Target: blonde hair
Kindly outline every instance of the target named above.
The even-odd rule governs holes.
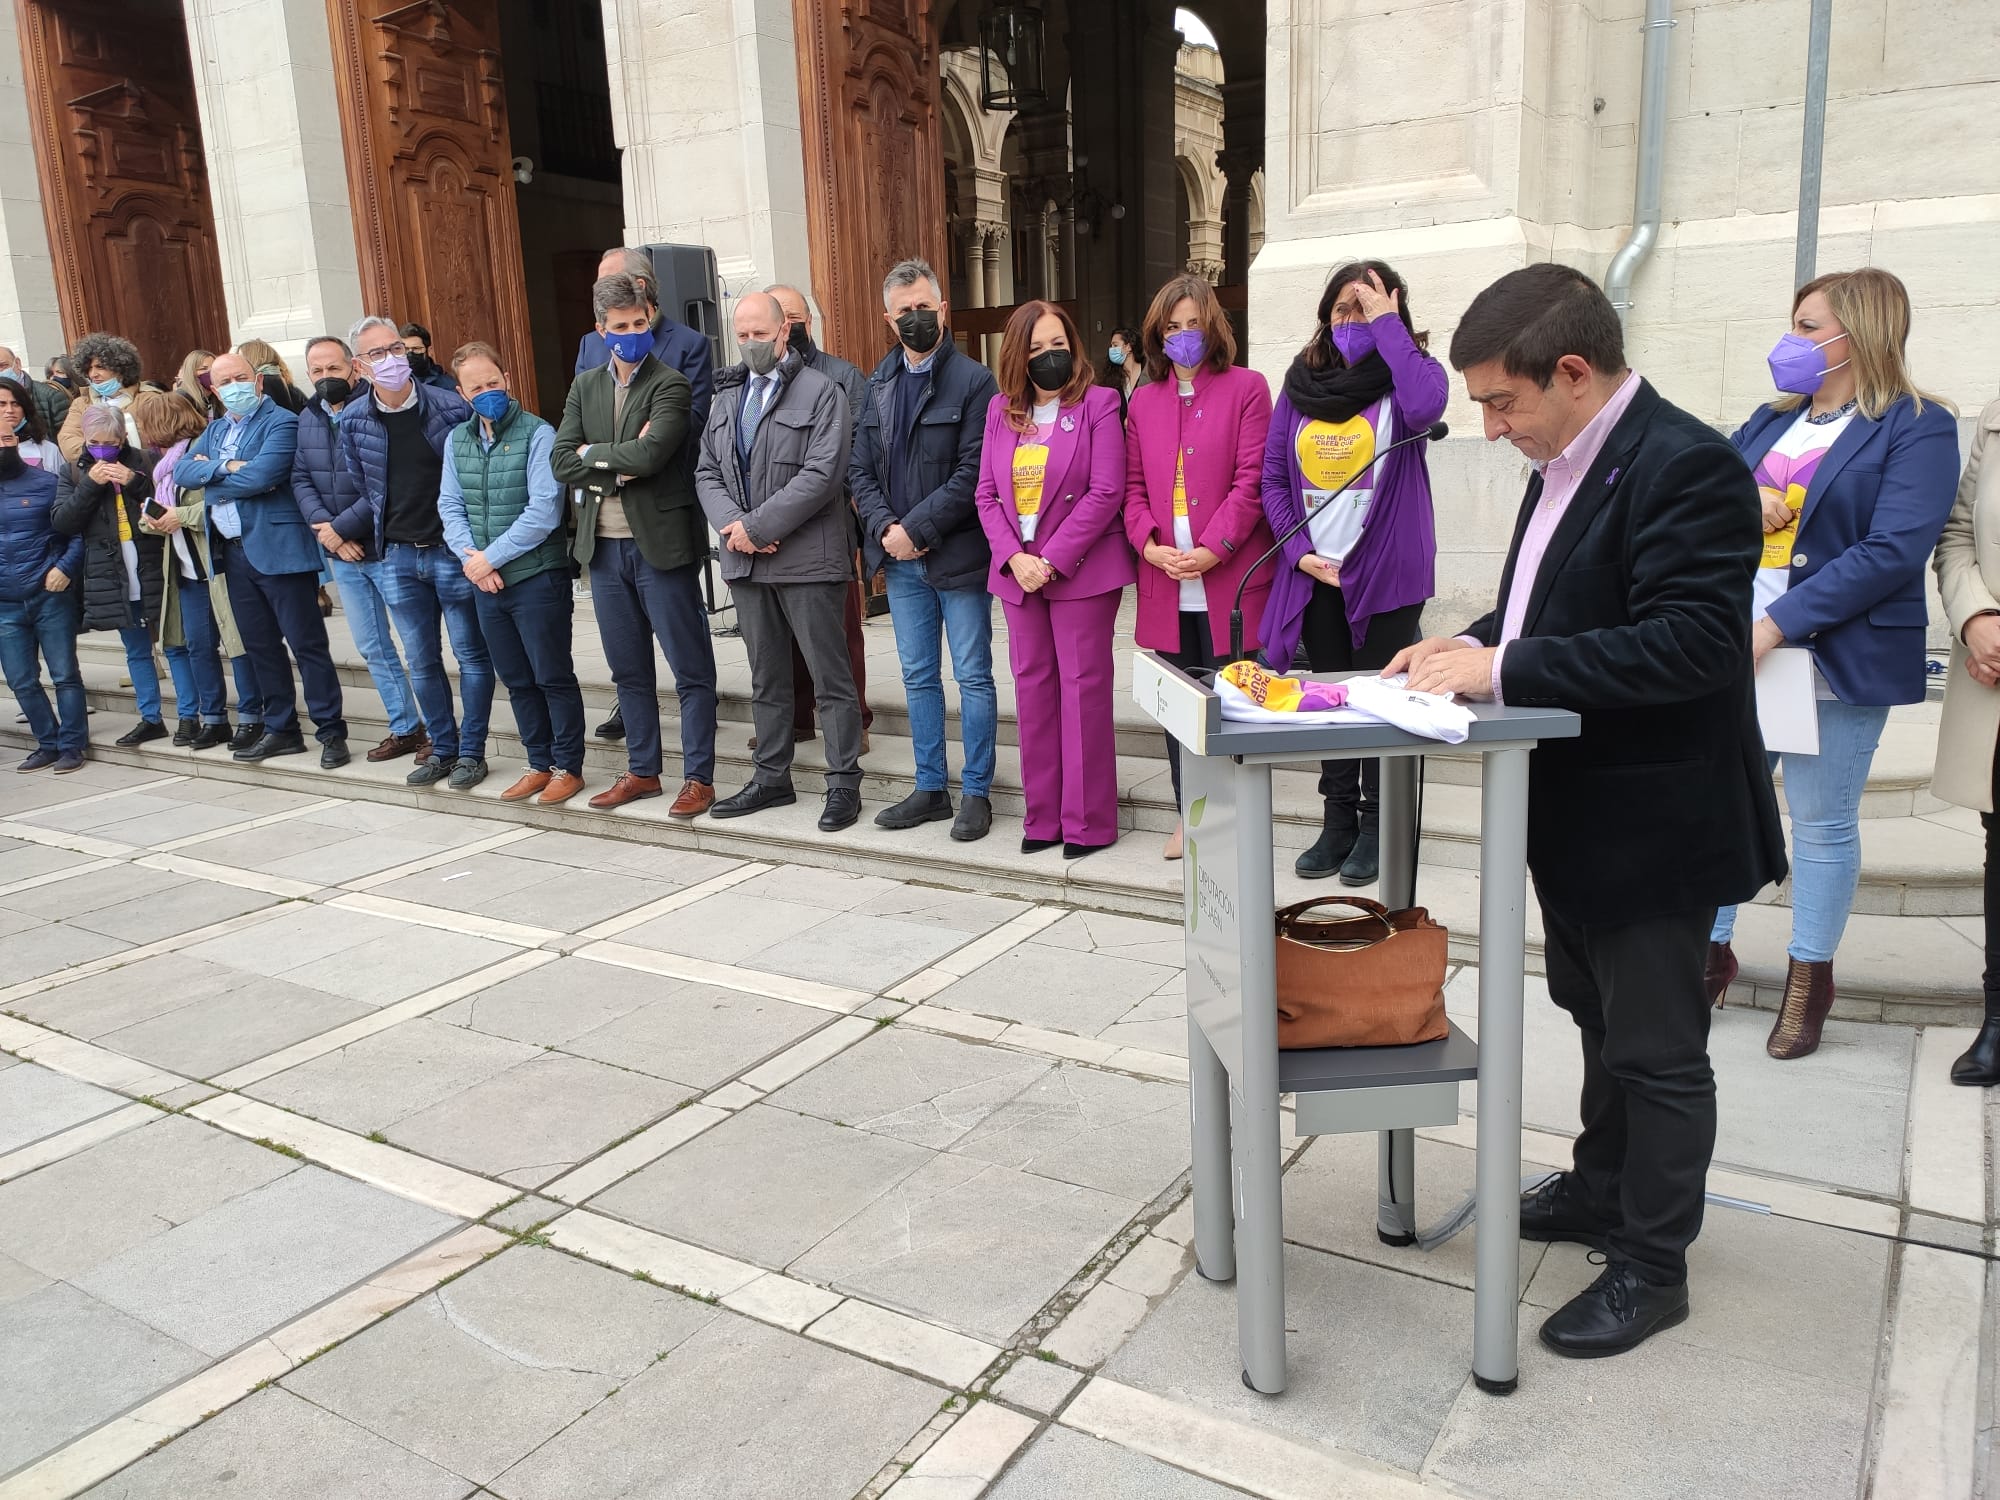
[[[185,391],[177,389],[173,391],[143,390],[135,394],[129,413],[144,444],[163,450],[177,442],[199,436],[206,427],[205,402],[198,402]]]
[[[288,366],[274,346],[262,339],[250,339],[239,344],[234,351],[253,365],[253,371],[261,375],[269,370],[274,369],[288,387],[297,385]]]
[[[1845,332],[1847,355],[1855,375],[1857,407],[1870,421],[1879,421],[1902,398],[1908,396],[1918,414],[1927,400],[1956,415],[1955,405],[1914,385],[1904,358],[1911,320],[1910,300],[1902,280],[1881,268],[1865,267],[1853,271],[1827,274],[1808,282],[1794,295],[1793,312],[1813,293],[1820,293]],[[1789,394],[1771,403],[1776,411],[1791,411],[1811,400],[1808,395]]]

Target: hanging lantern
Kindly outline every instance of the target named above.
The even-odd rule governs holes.
[[[981,105],[987,111],[1016,112],[1045,103],[1047,98],[1043,70],[1043,18],[1038,6],[1018,3],[993,4],[980,20],[981,50]]]

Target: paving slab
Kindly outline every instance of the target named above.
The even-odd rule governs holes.
[[[89,1500],[343,1500],[467,1500],[475,1487],[456,1475],[276,1386],[252,1395],[87,1492]]]
[[[75,1280],[81,1289],[212,1356],[225,1354],[251,1337],[275,1327],[460,1225],[453,1217],[313,1166],[304,1166],[271,1183],[238,1196],[89,1270]]]
[[[495,1075],[395,1124],[386,1132],[392,1141],[406,1148],[526,1188],[537,1187],[674,1109],[693,1094],[687,1087],[580,1058],[547,1053]]]
[[[540,1047],[559,1046],[655,1000],[674,993],[681,982],[643,972],[566,956],[490,986],[433,1014],[440,1021]]]
[[[1285,1254],[1288,1390],[1276,1399],[1248,1390],[1241,1381],[1235,1289],[1188,1277],[1160,1303],[1103,1369],[1113,1379],[1302,1441],[1348,1450],[1413,1471],[1421,1465],[1470,1373],[1473,1298],[1466,1291],[1290,1245]],[[1543,1422],[1538,1439],[1547,1444],[1552,1425]],[[1601,1492],[1550,1490],[1549,1494]]]
[[[663,893],[656,883],[636,875],[597,870],[573,876],[552,875],[546,862],[515,857],[511,845],[505,850],[472,855],[374,887],[371,893],[445,909],[500,917],[572,933],[656,899]]]
[[[92,862],[93,857],[66,849],[7,838],[0,850],[0,885],[52,874]]]
[[[191,1374],[207,1362],[200,1351],[67,1283],[56,1282],[0,1304],[0,1396],[0,1474],[5,1474],[106,1421],[128,1407]]]
[[[65,983],[15,1002],[10,1008],[35,1021],[86,1039],[93,1039],[239,988],[251,979],[240,971],[179,950],[120,965],[107,971]]]
[[[859,915],[891,917],[903,922],[934,925],[972,936],[989,932],[1030,909],[1030,903],[1012,898],[893,883],[890,889],[880,892],[850,909]]]
[[[100,1036],[101,1044],[125,1055],[196,1079],[206,1079],[367,1014],[372,1006],[281,979],[255,977],[217,994]]]
[[[938,1409],[941,1388],[765,1326],[724,1313],[497,1481],[493,1488],[509,1500],[652,1500],[661,1495],[726,1496],[733,1500],[850,1500]]]
[[[510,1249],[285,1378],[286,1388],[441,1466],[477,1482],[488,1483],[720,1314],[706,1305],[549,1249]]]
[[[1034,1056],[892,1025],[881,1029],[774,1094],[771,1101],[783,1107],[934,1149],[948,1147],[1051,1070],[1048,1062]]]
[[[1029,942],[1012,948],[940,992],[930,1003],[1074,1034],[1096,1036],[1171,977],[1172,971],[1158,964]]]
[[[620,936],[621,943],[724,963],[739,963],[749,954],[770,945],[775,934],[800,934],[833,916],[828,908],[747,894],[737,886],[631,928]]]
[[[183,882],[173,875],[132,864],[118,864],[109,868],[12,893],[0,898],[0,908],[48,920],[72,920],[131,900],[155,897],[173,890]]]
[[[437,1104],[505,1070],[542,1056],[541,1049],[419,1016],[247,1087],[246,1094],[361,1134],[379,1130]]]
[[[125,951],[135,944],[69,924],[45,921],[14,912],[14,919],[31,924],[0,936],[0,973],[8,984],[52,975],[66,969]]]
[[[66,919],[71,926],[135,944],[158,942],[279,903],[280,897],[206,880],[171,877],[175,883],[171,891],[102,907],[90,913]],[[79,877],[85,883],[95,877]]]
[[[51,1284],[52,1278],[44,1275],[6,1254],[0,1252],[0,1305],[20,1298]]]
[[[740,960],[745,966],[875,992],[883,989],[964,944],[967,935],[943,926],[848,913],[750,953]]]
[[[410,925],[364,912],[310,902],[291,902],[285,912],[255,926],[202,941],[184,950],[194,956],[266,977],[278,977],[294,969],[361,946],[404,947]],[[423,939],[428,942],[430,930],[426,928]]]
[[[1187,1091],[1183,1086],[1146,1081],[1065,1062],[1051,1070],[990,1114],[953,1147],[959,1154],[1144,1202],[1162,1192],[1190,1163]]]
[[[0,1250],[50,1278],[72,1278],[221,1204],[297,1170],[296,1162],[251,1142],[183,1116],[164,1116],[0,1187]]]
[[[737,867],[742,861],[716,855],[550,829],[505,847],[509,857],[588,871],[613,871],[640,877],[652,884],[654,897],[708,880]]]
[[[1184,962],[1185,936],[1179,924],[1110,913],[1073,911],[1029,939],[1036,944],[1097,953],[1178,968]]]
[[[35,1064],[26,1064],[0,1073],[0,1155],[121,1107],[130,1102],[120,1095],[77,1081]]]
[[[501,961],[519,951],[516,946],[483,937],[426,927],[419,938],[407,932],[383,942],[365,943],[285,971],[284,979],[374,1006],[388,1005]]]
[[[850,1129],[764,1104],[756,1103],[590,1201],[593,1208],[773,1269],[782,1269],[930,1160],[930,1152],[902,1141]]]
[[[605,965],[591,966],[601,972],[617,972],[647,983],[655,996],[645,1004],[563,1043],[561,1050],[706,1091],[753,1066],[835,1019],[824,1010],[711,985],[677,982]]]
[[[1052,1425],[1019,1454],[987,1494],[988,1500],[1075,1500],[1086,1495],[1092,1500],[1230,1500],[1246,1493],[1216,1483],[1115,1444]]]
[[[1085,1266],[1142,1206],[1140,1202],[946,1154],[905,1178],[808,1252],[794,1267],[796,1274],[989,1340],[1004,1343]]]

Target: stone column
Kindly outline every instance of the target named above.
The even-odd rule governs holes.
[[[47,359],[66,350],[67,344],[61,324],[53,257],[49,246],[32,134],[22,55],[14,6],[0,7],[0,145],[0,246],[0,339],[37,375]]]
[[[679,242],[712,246],[728,296],[776,281],[811,286],[796,42],[791,0],[602,0],[614,134],[622,150],[627,243]]]
[[[302,353],[305,340],[324,331],[342,335],[362,311],[355,231],[338,110],[327,12],[319,0],[183,0],[232,341],[263,337],[289,356]]]

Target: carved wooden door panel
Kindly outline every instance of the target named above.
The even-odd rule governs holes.
[[[118,333],[137,345],[147,377],[167,383],[190,348],[223,348],[229,335],[183,11],[174,0],[16,0],[45,218],[55,259],[61,318],[70,341],[94,330]]]
[[[536,384],[501,66],[498,0],[328,0],[363,295],[367,310],[428,326],[440,361],[470,339],[496,345],[524,405],[536,409]]]
[[[937,28],[930,0],[794,0],[813,284],[825,318],[824,344],[832,351],[870,370],[889,345],[889,334],[881,319],[881,277],[897,259],[920,255],[947,276],[943,156]]]

